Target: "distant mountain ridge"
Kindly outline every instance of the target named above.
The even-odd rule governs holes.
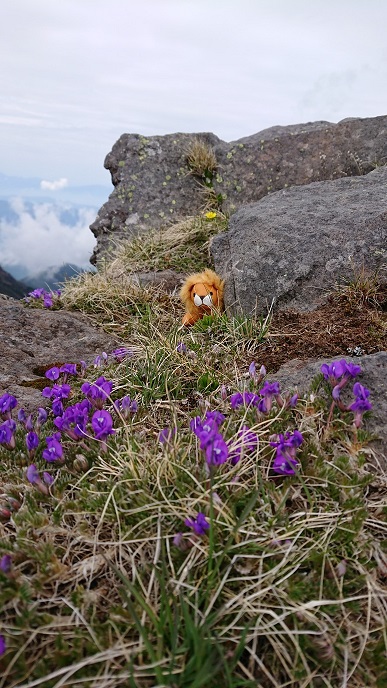
[[[4,294],[11,297],[18,299],[22,299],[31,290],[31,286],[21,282],[17,280],[0,266],[0,294]]]
[[[85,271],[84,269],[76,265],[67,263],[61,266],[54,266],[38,273],[33,275],[28,275],[20,280],[22,285],[31,285],[32,289],[43,288],[50,290],[56,290],[67,280]]]

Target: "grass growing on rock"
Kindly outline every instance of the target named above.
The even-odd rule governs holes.
[[[353,425],[353,412],[336,409],[330,415],[331,387],[321,374],[315,378],[312,393],[292,402],[284,389],[267,410],[235,403],[235,394],[247,392],[260,398],[264,382],[258,370],[277,335],[273,319],[207,317],[188,330],[179,327],[181,312],[176,297],[150,289],[134,288],[103,273],[74,279],[64,288],[63,303],[87,313],[119,337],[126,351],[100,358],[96,365],[67,378],[72,394],[62,402],[65,408],[85,399],[85,382],[110,381],[101,409],[112,416],[114,433],[99,438],[89,421],[81,438],[74,440],[62,430],[63,460],[48,463],[43,457],[47,438],[58,430],[52,414],[37,430],[41,441],[36,449],[28,451],[24,422],[17,421],[14,449],[0,443],[1,499],[0,581],[1,631],[6,647],[0,659],[0,688],[119,687],[147,688],[164,686],[173,688],[316,687],[382,688],[386,682],[387,562],[385,504],[387,477],[384,467],[376,465],[365,429]],[[227,447],[228,459],[218,465],[210,465],[191,419],[218,411],[219,431]],[[295,475],[280,475],[272,469],[279,434],[301,432]],[[26,470],[31,463],[54,479],[54,484],[27,481]],[[209,527],[198,533],[191,525],[200,513]]]
[[[185,272],[199,271],[207,267],[212,267],[212,260],[209,250],[209,244],[211,237],[227,228],[227,218],[218,211],[211,219],[204,216],[193,216],[159,230],[155,230],[122,244],[115,253],[115,260],[110,266],[111,271],[116,269],[118,273],[127,272],[158,271],[169,269],[175,270],[180,273]]]

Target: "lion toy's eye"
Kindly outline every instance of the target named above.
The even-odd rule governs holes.
[[[211,294],[212,293],[208,294],[203,298],[203,304],[207,306],[209,306],[213,305],[212,298],[211,299]]]

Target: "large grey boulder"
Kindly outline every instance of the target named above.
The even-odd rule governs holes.
[[[41,390],[48,382],[44,377],[44,371],[55,365],[67,363],[77,363],[83,359],[90,365],[97,354],[101,354],[104,350],[108,352],[115,348],[115,339],[94,326],[84,315],[63,311],[53,311],[45,309],[27,308],[20,302],[12,299],[0,299],[0,396],[6,392],[15,395],[20,405],[31,411],[43,405],[45,400],[41,395]]]
[[[370,416],[364,423],[365,429],[373,435],[374,439],[370,446],[385,468],[387,465],[387,426],[386,422],[387,414],[387,352],[382,351],[377,353],[356,358],[346,357],[346,359],[361,366],[362,374],[356,379],[371,391],[370,398],[373,407]],[[292,360],[282,366],[275,375],[275,379],[279,381],[283,390],[296,391],[301,395],[307,392],[313,379],[320,371],[321,363],[330,363],[343,357],[335,357],[330,359],[310,360],[306,361],[300,360]],[[346,404],[352,395],[346,390]],[[353,385],[349,383],[347,388],[351,390]]]
[[[221,199],[221,210],[231,213],[244,204],[255,202],[274,191],[311,182],[367,173],[377,165],[387,161],[387,116],[362,119],[347,119],[337,124],[323,122],[273,127],[231,143],[226,143],[211,133],[185,134],[146,137],[136,134],[123,134],[105,159],[105,167],[110,171],[115,189],[100,210],[91,228],[97,239],[97,245],[92,258],[93,264],[106,256],[114,244],[137,234],[199,212],[203,209],[204,195],[198,179],[191,174],[187,162],[187,152],[191,144],[199,138],[213,148],[217,161],[217,169],[212,181],[214,197]]]
[[[263,313],[271,305],[302,310],[312,309],[323,302],[327,294],[339,280],[353,277],[353,269],[364,267],[372,272],[387,263],[387,169],[385,165],[364,176],[313,183],[279,191],[254,204],[240,208],[231,218],[228,232],[214,237],[211,248],[216,269],[226,280],[226,305],[232,312]]]

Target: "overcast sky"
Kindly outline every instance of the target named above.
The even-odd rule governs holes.
[[[387,2],[383,0],[17,0],[2,0],[0,6],[1,97],[0,102],[0,172],[12,175],[35,176],[51,181],[67,178],[70,184],[110,183],[110,177],[103,167],[104,158],[121,133],[157,134],[211,131],[228,142],[268,127],[323,119],[335,122],[346,117],[365,117],[387,114]]]

